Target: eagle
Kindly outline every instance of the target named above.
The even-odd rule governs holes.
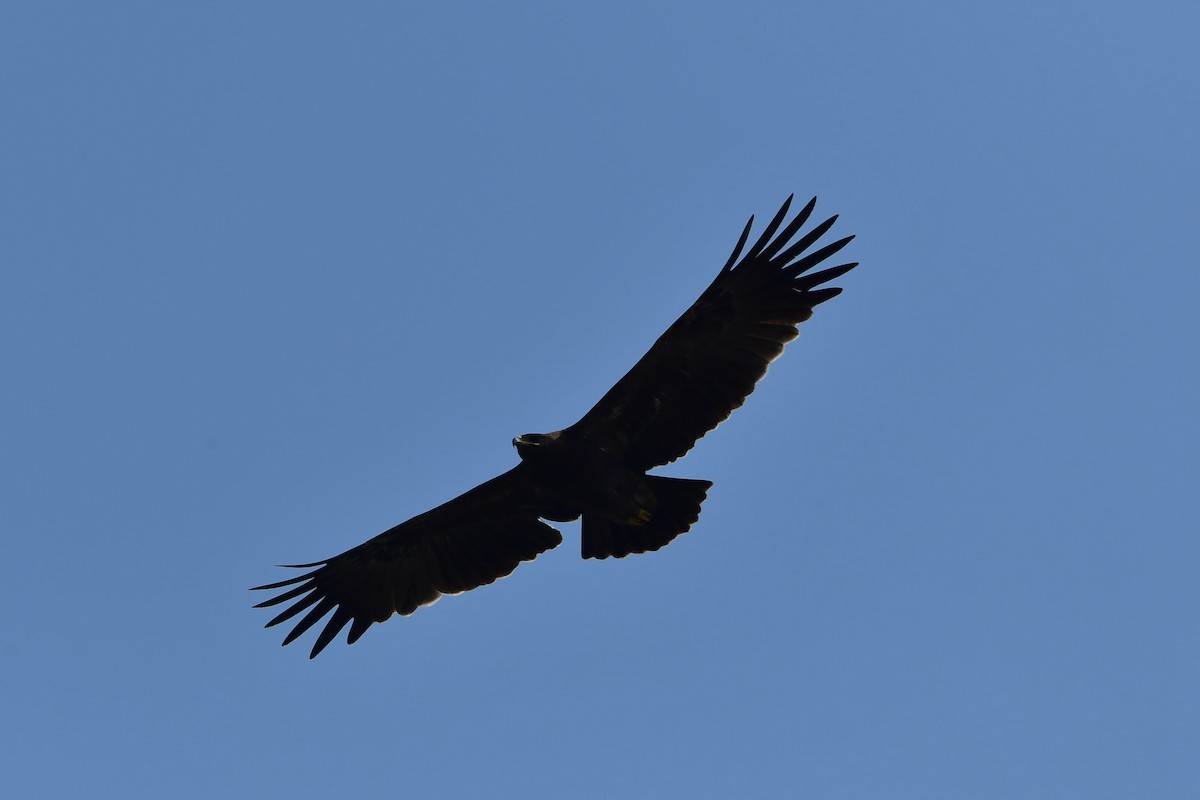
[[[582,558],[602,559],[659,550],[696,524],[711,481],[651,475],[648,471],[682,457],[701,438],[740,407],[816,306],[841,293],[841,288],[823,286],[857,266],[856,261],[809,272],[851,242],[851,235],[807,252],[835,224],[836,214],[793,241],[815,209],[815,196],[784,226],[794,197],[789,197],[748,250],[744,249],[755,221],[751,215],[726,263],[708,288],[647,352],[577,423],[556,432],[522,434],[512,440],[520,462],[508,471],[341,554],[315,563],[282,566],[306,571],[298,576],[252,588],[283,591],[254,607],[288,606],[265,625],[271,627],[303,615],[282,641],[287,646],[332,612],[313,644],[309,658],[314,658],[348,625],[347,644],[355,643],[373,623],[385,622],[394,614],[408,615],[446,595],[462,593],[493,582],[562,542],[561,534],[545,521],[568,522],[581,518]]]

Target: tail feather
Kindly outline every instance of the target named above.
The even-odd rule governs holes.
[[[712,482],[705,480],[682,479],[657,476],[647,476],[648,485],[658,502],[658,508],[652,512],[648,521],[638,525],[626,525],[592,514],[584,514],[582,525],[582,557],[589,558],[623,557],[632,553],[642,553],[660,549],[679,535],[689,530],[699,517],[701,505]]]

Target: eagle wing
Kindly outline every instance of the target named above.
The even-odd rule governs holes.
[[[788,245],[815,209],[815,197],[780,231],[792,201],[790,196],[751,248],[739,259],[755,218],[749,220],[731,256],[714,281],[622,379],[571,429],[572,433],[597,442],[620,455],[630,468],[644,470],[671,462],[688,452],[697,440],[739,408],[785,345],[799,335],[796,326],[810,317],[815,306],[841,293],[841,288],[816,288],[858,266],[856,261],[805,275],[807,271],[842,249],[854,236],[849,236],[803,255],[837,220],[835,215]]]
[[[348,643],[354,643],[372,623],[386,621],[394,612],[405,616],[447,594],[456,594],[485,585],[510,574],[520,564],[562,543],[560,532],[539,520],[540,506],[537,492],[521,464],[513,469],[436,508],[408,520],[358,546],[324,561],[290,567],[312,570],[291,579],[260,586],[256,590],[288,589],[254,607],[267,607],[294,601],[267,624],[267,628],[282,623],[309,609],[283,641],[284,646],[299,637],[332,610],[333,614],[318,636],[309,657],[313,658],[349,623]]]

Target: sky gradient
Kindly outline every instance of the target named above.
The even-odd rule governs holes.
[[[1186,3],[835,4],[555,3],[9,3],[0,6],[0,416],[0,519],[5,607],[0,764],[6,796],[120,798],[245,796],[1103,798],[1200,796],[1200,551],[1196,299],[1200,292],[1197,7]],[[373,628],[352,648],[338,641],[310,663],[311,634],[285,650],[246,588],[285,577],[274,565],[328,558],[511,467],[513,435],[562,427],[579,418],[713,279],[752,212],[763,224],[791,192],[841,216],[830,237],[855,233],[843,295],[820,307],[743,408],[664,474],[715,481],[697,526],[659,553],[616,561],[581,561],[577,524],[559,525],[566,542],[500,582]]]

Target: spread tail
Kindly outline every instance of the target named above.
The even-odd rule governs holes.
[[[592,514],[584,514],[582,525],[582,557],[589,558],[623,557],[630,554],[658,550],[689,529],[699,517],[701,505],[712,482],[705,480],[683,479],[657,476],[646,476],[647,484],[657,501],[657,508],[651,512],[645,524],[626,525]]]

